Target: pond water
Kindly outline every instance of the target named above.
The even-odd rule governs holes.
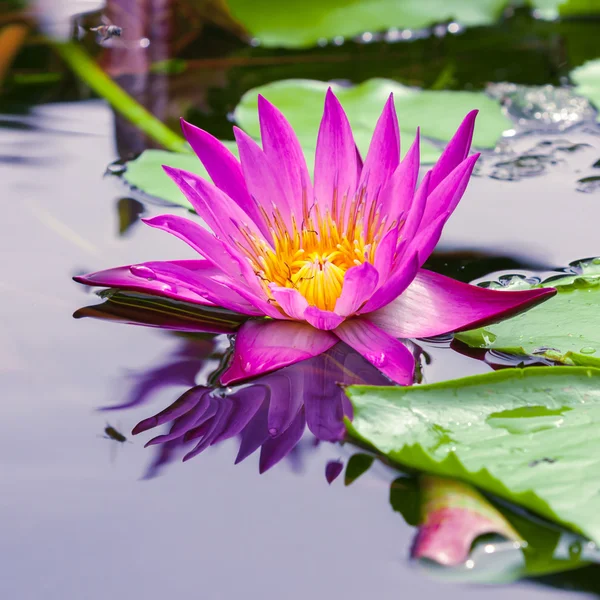
[[[154,434],[129,435],[136,424],[170,405],[193,386],[203,385],[229,343],[226,336],[187,336],[160,329],[114,324],[102,319],[73,319],[73,313],[100,300],[70,277],[110,266],[157,259],[194,257],[184,245],[135,221],[136,213],[161,214],[165,208],[131,200],[115,177],[103,177],[104,168],[123,154],[124,134],[109,105],[98,99],[33,103],[13,100],[0,117],[0,175],[6,208],[0,226],[3,265],[1,370],[3,385],[0,499],[3,532],[0,538],[0,597],[22,600],[100,598],[119,595],[150,600],[192,594],[215,598],[395,598],[402,594],[427,598],[543,598],[599,595],[597,566],[562,575],[485,588],[433,578],[408,560],[414,531],[389,504],[389,485],[396,473],[378,463],[349,488],[339,479],[329,486],[324,471],[329,460],[346,460],[356,448],[323,442],[317,445],[309,431],[291,454],[260,475],[258,451],[234,466],[240,442],[229,438],[183,464],[177,447],[171,459],[157,447],[142,447]],[[576,183],[600,157],[600,134],[589,125],[560,133],[525,136],[514,146],[520,153],[547,141],[582,146],[547,167],[543,174],[514,181],[493,180],[484,172],[473,180],[430,262],[431,267],[466,282],[500,269],[549,271],[599,253],[596,224],[600,218],[600,194],[577,192]],[[433,382],[492,370],[491,363],[455,352],[446,341],[421,344],[429,359],[423,365],[422,382]],[[315,429],[332,423],[307,397],[336,395],[318,377],[330,382],[332,365],[312,365],[300,374],[299,389]],[[340,360],[367,382],[380,376],[340,349]],[[104,434],[109,425],[128,438],[122,443]],[[108,411],[103,409],[129,403],[131,407]],[[297,369],[285,381],[295,381]]]

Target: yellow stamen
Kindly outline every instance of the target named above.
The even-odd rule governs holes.
[[[275,206],[270,219],[263,209],[262,214],[273,237],[274,248],[248,234],[244,234],[244,252],[250,261],[259,280],[274,304],[270,285],[297,289],[310,305],[332,312],[341,293],[345,274],[347,270],[366,261],[373,263],[377,245],[388,229],[379,218],[379,210],[373,205],[366,211],[367,200],[363,190],[350,199],[345,194],[341,199],[336,193],[331,210],[322,214],[316,202],[309,207],[305,196],[303,200],[302,221],[299,227],[295,218],[291,218],[291,230],[287,227],[279,210]]]

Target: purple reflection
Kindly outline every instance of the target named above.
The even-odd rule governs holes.
[[[345,429],[343,419],[352,416],[351,406],[341,386],[353,384],[390,385],[390,381],[356,352],[341,342],[322,355],[300,362],[236,387],[216,388],[197,386],[190,389],[169,407],[142,421],[133,430],[134,435],[161,426],[166,426],[167,430],[151,439],[146,446],[156,446],[157,452],[146,474],[146,478],[155,476],[160,468],[183,454],[184,462],[195,457],[209,447],[231,438],[240,437],[236,465],[260,449],[259,471],[263,473],[288,456],[294,457],[307,427],[317,440],[336,442],[343,438]]]

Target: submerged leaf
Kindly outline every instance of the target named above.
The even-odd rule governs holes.
[[[576,267],[581,273],[549,279],[539,284],[532,285],[521,279],[515,279],[508,286],[492,285],[499,290],[528,289],[547,286],[555,287],[558,293],[547,301],[525,312],[496,324],[456,334],[455,338],[475,348],[493,349],[516,354],[534,354],[568,364],[600,366],[600,266],[595,259]]]
[[[520,536],[503,516],[476,490],[471,486],[456,480],[434,476],[421,476],[420,481],[421,503],[421,516],[418,533],[415,539],[412,551],[413,558],[426,558],[441,564],[451,566],[462,563],[467,560],[473,544],[477,538],[487,534],[496,534],[508,540],[520,541]]]
[[[394,100],[400,123],[402,146],[405,152],[413,141],[416,130],[420,126],[422,135],[443,142],[449,141],[466,113],[475,108],[480,110],[473,140],[474,147],[493,148],[504,131],[512,127],[511,121],[503,114],[499,104],[481,92],[419,90],[385,79],[370,79],[357,86],[349,87],[312,80],[283,80],[252,89],[244,95],[235,110],[235,119],[252,137],[259,137],[259,126],[257,114],[258,94],[263,95],[283,112],[297,134],[304,149],[310,149],[315,147],[326,90],[331,87],[347,112],[359,150],[365,156],[379,114],[390,93],[394,93]],[[425,164],[435,162],[440,154],[439,148],[426,140],[422,140],[421,159]]]
[[[600,540],[600,409],[600,370],[574,367],[511,369],[430,385],[411,387],[390,387],[352,386],[346,389],[356,411],[353,422],[347,424],[349,433],[401,465],[434,474],[461,479],[583,533],[595,541]]]

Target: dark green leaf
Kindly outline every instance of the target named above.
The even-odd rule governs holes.
[[[374,461],[374,457],[370,455],[362,453],[356,453],[351,456],[347,464],[345,474],[345,485],[347,486],[351,484],[369,469]]]

